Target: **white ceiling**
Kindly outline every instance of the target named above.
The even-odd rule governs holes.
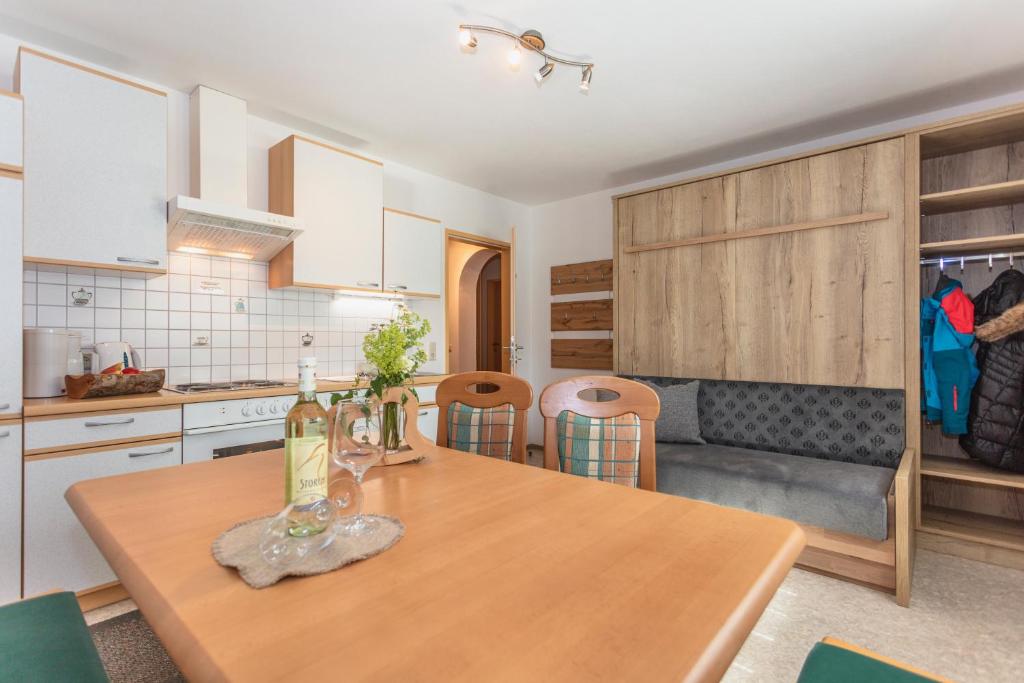
[[[483,0],[465,5],[429,0],[147,0],[2,0],[0,31],[184,90],[203,83],[247,99],[254,110],[277,111],[337,130],[336,139],[368,152],[530,205],[616,186],[970,100],[1024,88],[1024,3],[1019,0],[773,0],[701,1]],[[537,27],[558,55],[596,61],[590,95],[577,92],[578,71],[561,67],[539,88],[532,79],[539,57],[527,54],[518,73],[504,64],[508,41],[482,34],[475,55],[459,51],[456,27],[459,22],[492,24],[516,31]]]

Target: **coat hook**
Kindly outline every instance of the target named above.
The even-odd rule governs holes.
[[[945,271],[944,270],[944,264],[945,266],[944,260],[941,256],[939,259],[939,261],[940,273]]]
[[[594,313],[592,317],[593,322],[597,322],[598,321],[598,317],[596,313]]]
[[[560,275],[556,279],[556,285],[560,285],[562,284]]]
[[[563,322],[568,323],[569,321],[569,317],[568,313],[564,313],[563,316]]]
[[[588,272],[585,276],[585,282],[588,283],[590,282],[590,277]]]
[[[1013,253],[1009,253],[1009,265],[1010,269],[1014,269],[1014,257]]]
[[[960,273],[964,273],[964,268],[965,260],[964,256],[960,256]]]
[[[990,252],[988,255],[988,267],[990,271],[992,270],[993,266],[993,256]]]

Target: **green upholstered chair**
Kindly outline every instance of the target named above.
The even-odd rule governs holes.
[[[943,682],[947,680],[913,668],[894,660],[828,636],[821,642],[815,644],[804,663],[798,679],[798,683],[863,683],[867,681],[874,683],[928,683]]]
[[[61,681],[74,681],[78,683],[110,683],[83,617],[76,596],[71,591],[45,595],[0,607],[0,682],[22,682],[45,683]]]

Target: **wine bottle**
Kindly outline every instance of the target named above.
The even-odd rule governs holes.
[[[299,377],[298,400],[285,417],[285,504],[294,504],[289,520],[289,532],[291,536],[303,537],[321,533],[326,527],[315,516],[313,506],[328,495],[328,415],[317,400],[315,373],[317,362],[315,358],[301,358],[298,363]]]

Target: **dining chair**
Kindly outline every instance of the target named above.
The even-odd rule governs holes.
[[[552,383],[541,393],[540,410],[544,420],[544,462],[545,468],[653,491],[656,485],[655,458],[655,421],[660,411],[660,399],[651,388],[634,381],[612,376],[581,376]]]
[[[380,462],[381,465],[393,465],[422,459],[424,449],[428,449],[434,445],[419,431],[418,423],[419,403],[417,398],[408,387],[393,387],[385,390],[382,403],[398,403],[404,416],[404,442],[411,448],[399,452],[385,455]],[[337,403],[328,411],[329,425],[329,443],[333,443],[333,436],[337,411],[345,403]]]
[[[533,403],[533,391],[531,385],[523,379],[503,373],[487,371],[476,371],[454,375],[440,382],[436,394],[438,413],[437,445],[444,447],[526,464],[526,438],[527,412]],[[495,387],[493,391],[482,393],[473,391],[481,385]]]

